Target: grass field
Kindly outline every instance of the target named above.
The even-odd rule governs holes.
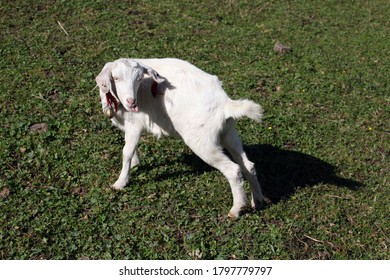
[[[1,42],[0,47],[0,259],[389,259],[390,236],[389,143],[390,4],[387,0],[367,1],[183,1],[5,1],[0,7]],[[94,79],[105,63],[120,57],[178,57],[189,61],[220,78],[226,91],[233,99],[249,98],[261,104],[265,111],[264,121],[260,125],[246,119],[238,122],[237,126],[249,158],[257,164],[257,173],[265,194],[273,202],[260,212],[249,212],[235,222],[226,217],[232,203],[230,188],[222,174],[203,163],[181,141],[170,139],[156,140],[146,134],[139,148],[143,165],[131,172],[131,184],[121,193],[108,188],[119,175],[123,136],[102,114]],[[283,55],[275,53],[273,46],[278,42],[290,46],[294,51]],[[46,124],[38,130],[34,124]]]

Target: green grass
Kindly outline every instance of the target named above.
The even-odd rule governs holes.
[[[389,259],[390,219],[389,165],[386,161],[389,153],[389,86],[390,5],[387,0],[368,1],[200,1],[76,1],[7,1],[0,6],[1,39],[0,50],[0,259]],[[230,189],[222,174],[206,166],[181,141],[168,139],[158,141],[146,135],[139,148],[143,165],[131,172],[131,184],[121,193],[109,188],[119,174],[123,136],[102,114],[94,79],[105,63],[120,57],[177,57],[190,61],[206,71],[218,75],[232,99],[251,98],[265,108],[265,119],[261,125],[242,119],[237,125],[250,159],[256,163],[259,180],[272,203],[263,211],[247,213],[237,221],[228,220],[226,215],[232,203]],[[276,42],[292,46],[293,53],[278,56],[272,49]],[[49,129],[40,133],[31,130],[31,125],[45,122]]]

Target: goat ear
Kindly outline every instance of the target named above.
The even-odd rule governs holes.
[[[165,79],[159,75],[159,73],[154,70],[150,68],[150,70],[147,70],[147,74],[153,78],[156,82],[161,83],[165,81]]]
[[[165,81],[165,79],[159,75],[159,73],[150,67],[145,65],[141,63],[139,63],[142,67],[144,71],[144,73],[148,75],[153,78],[156,82],[161,83]]]
[[[112,76],[111,72],[113,67],[113,62],[108,62],[110,63],[106,63],[102,70],[99,74],[95,79],[96,82],[99,88],[99,92],[101,101],[102,108],[104,113],[107,114],[107,108],[110,108],[111,106],[110,100],[108,95],[112,96],[114,95],[110,94],[112,86],[111,84],[112,82]],[[117,100],[112,103],[117,104],[118,100]],[[115,105],[115,110],[117,106],[118,105]]]
[[[111,83],[112,77],[111,72],[113,64],[113,63],[109,62],[111,63],[106,63],[102,70],[99,74],[95,79],[95,80],[101,91],[101,92],[106,93],[110,91],[111,89]]]

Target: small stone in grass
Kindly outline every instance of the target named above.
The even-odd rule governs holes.
[[[35,124],[31,126],[30,125],[30,130],[33,131],[35,131],[39,133],[47,132],[48,130],[48,125],[45,123],[37,123]]]
[[[0,196],[1,198],[5,198],[9,196],[10,192],[10,189],[6,187],[4,187],[0,192]]]
[[[284,54],[287,53],[292,52],[292,48],[284,45],[280,43],[276,43],[274,46],[274,51],[280,54]]]

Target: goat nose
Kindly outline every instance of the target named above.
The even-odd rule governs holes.
[[[126,100],[129,105],[133,105],[135,102],[135,100],[131,98],[127,98]]]

